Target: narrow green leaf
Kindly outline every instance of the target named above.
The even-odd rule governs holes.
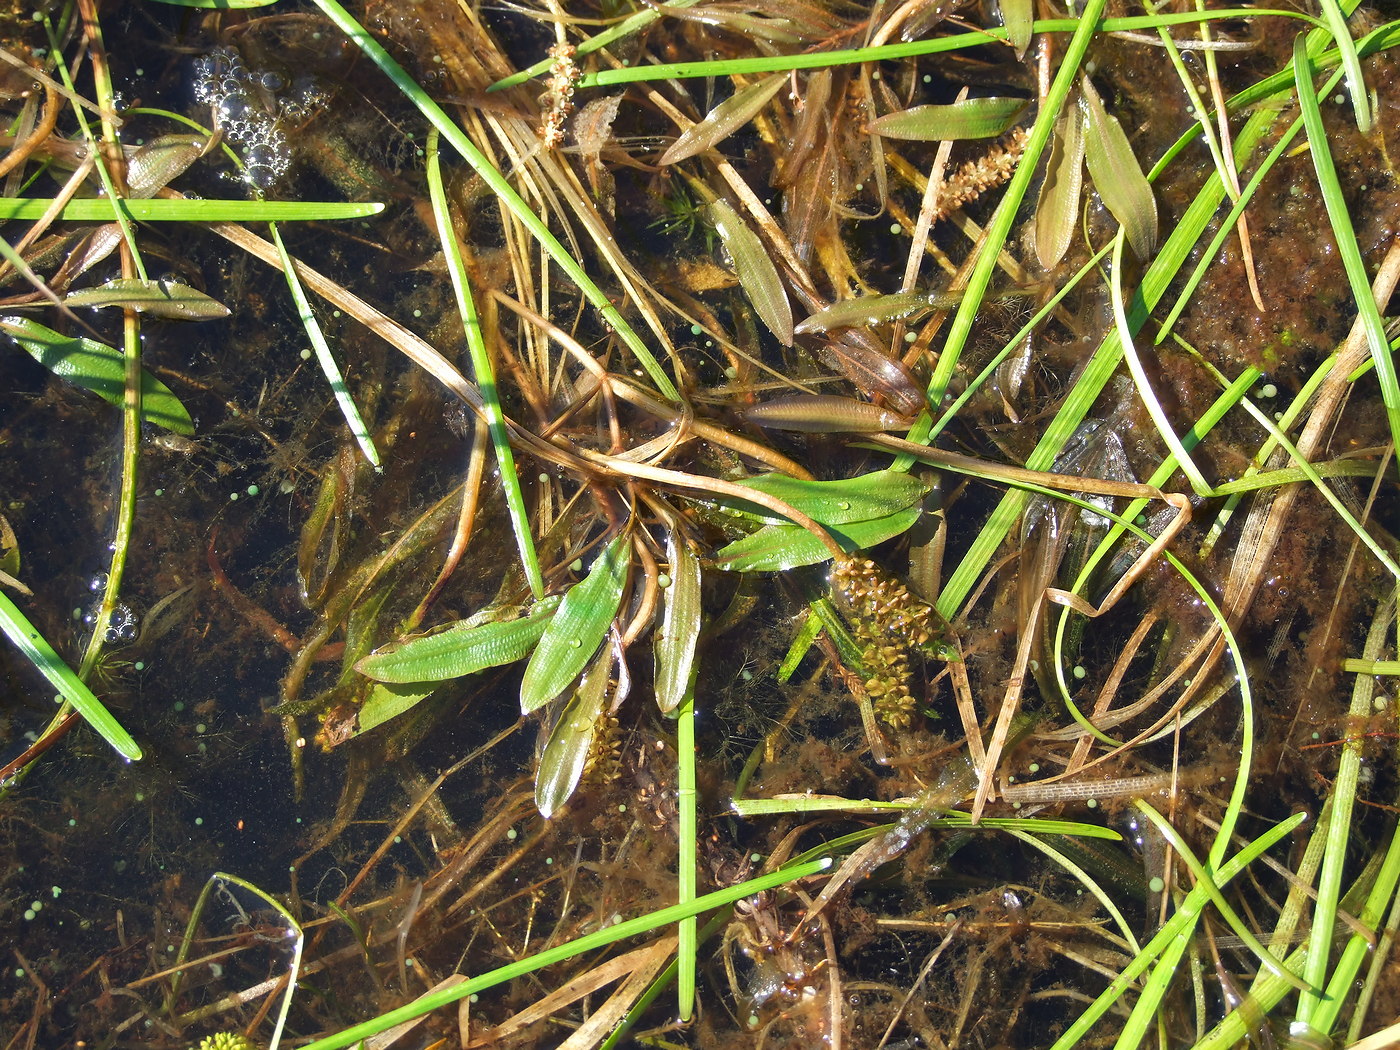
[[[123,405],[125,386],[123,354],[115,348],[84,337],[65,336],[30,319],[17,316],[0,317],[0,330],[9,335],[43,366],[62,379],[95,393],[119,407]],[[143,369],[141,373],[142,403],[142,419],[184,436],[194,435],[194,428],[190,415],[175,394],[158,379]]]
[[[831,552],[811,533],[795,525],[776,524],[767,526],[725,547],[715,555],[715,564],[722,569],[739,572],[780,571],[801,566],[816,564],[831,559]],[[908,530],[919,518],[922,510],[916,506],[883,518],[855,522],[828,529],[834,539],[847,552],[869,547],[899,535]]]
[[[616,536],[592,566],[588,575],[566,593],[527,665],[520,693],[522,713],[528,714],[563,693],[593,657],[619,610],[630,563],[630,536],[624,532]]]
[[[1056,124],[1044,180],[1041,187],[1036,208],[1035,243],[1037,258],[1042,268],[1049,270],[1058,264],[1065,254],[1074,234],[1081,195],[1085,152],[1082,116],[1073,109],[1061,114]]]
[[[361,735],[411,709],[433,692],[436,683],[391,684],[379,682],[372,686],[358,713],[355,735]]]
[[[127,216],[138,221],[230,222],[290,220],[327,220],[366,217],[380,213],[385,206],[381,203],[309,202],[203,199],[145,199],[124,198],[117,203]],[[59,216],[66,221],[91,222],[111,221],[113,215],[113,203],[106,198],[86,198],[70,201]],[[52,204],[51,200],[40,198],[0,198],[0,220],[35,220],[41,218]]]
[[[559,596],[550,596],[538,602],[524,617],[513,620],[450,627],[439,632],[388,646],[361,659],[355,666],[359,672],[378,681],[392,683],[430,682],[453,678],[523,659],[536,645],[560,604]]]
[[[314,351],[319,365],[334,395],[343,416],[365,458],[376,470],[381,466],[380,458],[368,428],[345,382],[344,378],[306,295],[296,268],[280,234],[279,226],[270,223],[270,232],[277,251],[285,281],[301,322]]]
[[[921,105],[883,116],[871,122],[869,131],[887,138],[924,141],[962,140],[997,137],[1012,127],[1028,105],[1027,99],[1008,97],[985,97],[968,99],[945,105]]]
[[[1347,90],[1350,95],[1358,131],[1364,135],[1369,134],[1373,124],[1370,102],[1356,45],[1347,25],[1346,16],[1337,0],[1320,0],[1320,8],[1336,43],[1341,64],[1345,72]]]
[[[185,284],[168,280],[149,280],[121,278],[95,288],[82,289],[69,293],[63,301],[68,307],[127,308],[158,317],[186,320],[206,320],[227,317],[230,313],[229,309],[210,297]]]
[[[764,428],[810,433],[876,433],[907,428],[912,418],[872,403],[834,395],[797,394],[761,402],[741,408],[737,413],[749,422]]]
[[[0,590],[0,629],[49,682],[110,745],[126,758],[133,761],[142,759],[142,751],[131,736],[62,659],[5,593]]]
[[[1149,259],[1156,243],[1158,219],[1155,201],[1151,188],[1133,153],[1127,137],[1118,120],[1108,114],[1088,77],[1081,77],[1081,99],[1088,125],[1085,141],[1085,153],[1088,169],[1104,205],[1123,227],[1129,244],[1140,261]]]
[[[820,333],[843,327],[863,327],[908,318],[931,309],[945,309],[956,307],[962,298],[962,292],[911,292],[856,297],[839,301],[807,317],[796,325],[795,332],[799,334]]]
[[[561,810],[575,791],[586,765],[607,696],[612,654],[608,648],[603,648],[583,676],[552,729],[541,756],[535,782],[536,807],[544,818],[548,819]]]
[[[660,711],[668,714],[678,706],[685,695],[691,679],[701,623],[701,568],[699,560],[684,539],[672,528],[667,538],[670,586],[663,591],[663,611],[661,628],[654,637],[656,667],[654,691]]]
[[[709,216],[727,252],[740,283],[759,317],[784,346],[791,346],[793,339],[792,311],[777,270],[761,240],[726,202],[717,199],[708,206]]]
[[[827,526],[884,518],[918,504],[928,492],[928,485],[907,473],[890,470],[879,470],[852,478],[827,481],[807,481],[773,473],[740,480],[737,484],[775,498]],[[760,520],[787,525],[786,519],[776,518],[768,509],[733,501],[720,501]]]
[[[739,90],[712,110],[700,121],[683,132],[662,155],[659,161],[661,165],[673,164],[711,148],[752,119],[783,85],[787,80],[787,75],[773,74]]]

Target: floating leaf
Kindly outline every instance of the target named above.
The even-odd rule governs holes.
[[[168,280],[147,280],[124,278],[114,280],[98,287],[70,292],[63,302],[70,307],[86,306],[96,308],[114,307],[127,308],[159,317],[186,320],[203,320],[223,318],[230,314],[229,309],[210,297],[185,284]]]
[[[379,682],[374,684],[358,713],[355,735],[363,734],[411,709],[433,692],[436,683],[391,684]]]
[[[830,560],[832,554],[820,540],[807,530],[795,525],[777,524],[767,526],[727,546],[717,553],[714,560],[719,568],[737,572],[780,571]],[[883,518],[853,522],[837,527],[828,527],[828,531],[845,552],[869,547],[899,535],[911,528],[921,515],[921,508],[916,506]]]
[[[792,311],[777,270],[760,239],[725,201],[715,200],[708,206],[709,216],[727,252],[741,285],[759,317],[784,346],[791,346],[793,339]]]
[[[714,146],[753,118],[787,81],[787,73],[773,74],[737,91],[729,98],[719,104],[700,121],[683,132],[663,154],[659,161],[660,165],[670,165],[700,153]]]
[[[1150,186],[1132,151],[1126,135],[1117,119],[1107,114],[1089,78],[1081,77],[1081,101],[1088,123],[1085,145],[1085,155],[1089,173],[1105,206],[1122,226],[1129,244],[1140,260],[1147,260],[1155,246],[1158,221],[1155,200]]]
[[[28,318],[9,316],[0,318],[0,330],[9,335],[43,366],[61,378],[100,396],[119,407],[123,404],[125,387],[125,363],[122,353],[113,347],[84,337],[65,336]],[[188,412],[175,394],[158,379],[143,369],[141,373],[142,419],[184,436],[194,435],[194,427]]]
[[[1062,113],[1056,124],[1044,180],[1041,186],[1036,210],[1035,229],[1035,243],[1037,258],[1042,268],[1051,269],[1062,259],[1072,239],[1078,214],[1083,175],[1084,157],[1083,117],[1071,108]]]
[[[945,105],[921,105],[883,116],[871,122],[870,132],[888,138],[924,141],[964,140],[999,136],[1013,125],[1028,105],[1027,99],[1005,97],[971,98]]]
[[[522,712],[528,714],[563,693],[596,653],[620,607],[630,561],[630,537],[624,532],[615,537],[591,568],[589,574],[567,592],[527,665],[520,694]]]
[[[772,473],[741,480],[738,484],[782,501],[824,525],[832,526],[883,518],[919,504],[928,491],[928,486],[905,471],[879,470],[852,478],[827,481],[808,481]],[[787,525],[786,519],[777,518],[769,509],[734,501],[722,500],[726,504],[760,520]]]
[[[435,682],[522,660],[534,648],[560,604],[559,596],[550,596],[535,604],[525,616],[512,620],[454,625],[438,632],[391,645],[361,659],[355,666],[359,672],[378,681],[392,683]]]
[[[607,696],[612,653],[604,648],[586,671],[553,727],[541,756],[535,782],[536,807],[547,820],[565,805],[576,789],[587,763]]]
[[[692,675],[701,622],[701,568],[699,560],[673,528],[667,536],[667,552],[671,584],[663,592],[663,608],[662,623],[654,638],[656,667],[654,690],[659,709],[668,714],[677,707],[685,695]]]

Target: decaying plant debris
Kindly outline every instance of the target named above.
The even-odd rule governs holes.
[[[689,3],[659,6],[389,2],[211,11],[86,0],[69,9],[4,14],[1,328],[8,337],[0,562],[6,632],[3,909],[14,955],[2,1002],[9,1045],[191,1046],[219,1031],[299,1045],[532,1046],[976,1047],[1267,1042],[1356,1042],[1395,1016],[1389,928],[1395,885],[1395,465],[1400,388],[1390,356],[1400,196],[1393,165],[1398,27],[1377,9],[1325,3],[1314,18],[1092,5]]]

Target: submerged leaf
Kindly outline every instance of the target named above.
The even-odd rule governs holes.
[[[1062,113],[1056,124],[1044,180],[1041,187],[1036,210],[1035,229],[1035,243],[1037,258],[1042,268],[1049,270],[1059,263],[1072,240],[1079,209],[1084,163],[1083,116],[1072,108]]]
[[[999,0],[1001,19],[1007,32],[1007,39],[1014,49],[1018,58],[1023,57],[1029,45],[1032,34],[1033,22],[1033,0]]]
[[[209,144],[208,136],[171,134],[158,137],[142,146],[128,161],[126,175],[128,188],[132,197],[143,199],[150,198],[190,167],[203,155]]]
[[[541,756],[535,782],[536,805],[541,815],[548,819],[562,808],[575,791],[587,764],[607,696],[612,653],[604,648],[588,668],[553,727]]]
[[[774,399],[741,409],[738,413],[748,421],[764,428],[810,433],[871,433],[908,428],[911,418],[868,402],[832,395],[792,395]]]
[[[114,347],[83,337],[65,336],[30,319],[17,316],[0,317],[0,330],[9,335],[43,366],[61,378],[98,395],[119,407],[123,404],[125,393],[125,363],[122,353]],[[194,425],[188,412],[175,394],[158,379],[143,369],[141,373],[142,419],[184,436],[194,435]]]
[[[821,333],[837,328],[870,326],[910,317],[930,309],[949,309],[957,306],[964,295],[961,291],[928,293],[910,292],[856,297],[839,301],[807,317],[795,326],[796,334]]]
[[[567,592],[527,665],[520,693],[522,713],[528,714],[562,694],[594,656],[619,610],[630,563],[630,537],[624,532],[615,537],[590,569],[589,574]]]
[[[230,310],[209,296],[185,284],[168,280],[124,279],[112,280],[101,286],[71,292],[64,300],[65,305],[72,307],[85,306],[95,308],[113,307],[130,309],[158,317],[187,320],[217,319],[229,316]]]
[[[667,538],[670,586],[663,591],[662,623],[654,638],[656,667],[654,690],[659,709],[668,714],[677,707],[685,695],[692,675],[701,622],[701,568],[699,560],[673,528]]]
[[[378,681],[392,683],[430,682],[453,678],[523,659],[535,646],[560,604],[559,596],[550,596],[540,601],[523,617],[512,620],[457,626],[386,647],[361,659],[355,666],[359,672]]]
[[[761,240],[729,205],[721,200],[715,200],[708,206],[709,216],[728,254],[741,285],[759,317],[785,347],[793,342],[793,324],[791,307],[777,270]]]
[[[1088,169],[1104,205],[1122,226],[1129,244],[1140,260],[1148,259],[1155,246],[1158,222],[1156,206],[1151,187],[1133,153],[1127,137],[1118,120],[1107,113],[1089,78],[1081,78],[1081,102],[1087,117],[1085,152]]]
[[[774,473],[756,476],[736,483],[782,501],[824,525],[831,526],[883,518],[918,504],[928,492],[928,486],[905,471],[880,470],[853,478],[828,481],[806,481]],[[765,508],[726,500],[724,503],[764,521],[790,524]]]
[[[736,572],[779,571],[819,563],[833,558],[829,549],[812,533],[796,525],[773,524],[730,544],[714,555],[717,567]],[[882,518],[854,522],[836,527],[828,527],[828,531],[845,552],[869,547],[899,535],[913,526],[923,511],[916,506]]]
[[[354,735],[363,734],[409,710],[431,694],[438,683],[393,684],[377,682],[371,688],[357,715],[357,725]]]
[[[754,117],[789,78],[786,73],[775,73],[737,91],[729,98],[715,107],[700,121],[683,132],[662,155],[659,161],[660,165],[670,165],[700,153],[716,145]]]
[[[871,122],[869,131],[887,138],[924,141],[945,141],[996,137],[1002,134],[1014,124],[1028,105],[1027,99],[1009,97],[971,98],[945,105],[920,105],[899,112],[887,114]]]

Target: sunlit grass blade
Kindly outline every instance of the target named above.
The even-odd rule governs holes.
[[[625,530],[614,537],[594,563],[586,577],[568,590],[535,649],[525,672],[520,694],[522,713],[528,714],[563,693],[593,657],[606,635],[620,607],[629,567],[631,538]]]
[[[314,313],[276,224],[270,224],[271,236],[281,260],[283,273],[300,320],[316,355],[318,363],[329,384],[344,417],[364,456],[377,469],[381,467],[380,459],[369,431],[355,404]]]
[[[709,217],[724,246],[741,285],[759,317],[784,346],[792,345],[794,329],[791,307],[776,267],[759,237],[725,201],[716,199],[707,207]]]
[[[649,348],[603,291],[540,218],[519,195],[506,178],[466,134],[361,24],[336,0],[314,0],[322,12],[352,40],[459,153],[520,223],[525,226],[560,268],[621,338],[663,396],[672,401],[681,401],[678,390]]]
[[[1086,75],[1081,81],[1081,98],[1087,117],[1084,146],[1086,163],[1096,189],[1105,206],[1121,225],[1134,252],[1140,261],[1149,259],[1156,243],[1158,216],[1153,192],[1117,118],[1108,114],[1090,80]]]
[[[1312,82],[1311,66],[1307,56],[1304,36],[1295,38],[1293,66],[1299,104],[1310,147],[1310,152],[1336,244],[1366,336],[1387,414],[1392,440],[1400,445],[1400,386],[1393,357],[1390,353],[1383,320],[1380,315],[1333,161]]]
[[[133,762],[142,758],[142,751],[131,736],[55,651],[6,594],[0,590],[0,629],[57,691],[119,754]]]
[[[995,137],[1001,135],[1013,125],[1028,105],[1027,100],[1013,97],[983,97],[966,99],[945,105],[921,105],[879,117],[870,123],[870,132],[887,138],[922,141],[954,141]]]
[[[575,957],[734,902],[744,898],[828,870],[831,858],[824,856],[817,859],[794,863],[776,871],[696,898],[687,904],[679,904],[614,924],[581,937],[532,954],[525,958],[471,978],[455,986],[426,994],[406,1005],[306,1045],[301,1050],[341,1050],[379,1033],[477,993]]]
[[[43,366],[64,380],[98,395],[121,408],[124,400],[125,364],[122,353],[114,347],[87,338],[63,335],[24,316],[0,317],[0,330],[11,337]],[[141,411],[143,420],[185,436],[194,435],[194,425],[185,407],[170,389],[153,375],[141,370]]]
[[[669,165],[700,153],[714,146],[752,119],[782,87],[787,80],[783,74],[773,74],[736,92],[709,112],[703,119],[684,131],[662,155],[658,164]]]
[[[1319,6],[1335,41],[1344,71],[1358,131],[1364,135],[1370,134],[1373,123],[1370,100],[1365,83],[1358,50],[1346,22],[1346,17],[1337,0],[1319,0]]]
[[[544,587],[528,514],[499,397],[494,367],[483,337],[460,246],[448,208],[438,149],[438,132],[434,128],[428,139],[428,181],[434,217],[461,319],[476,382],[482,398],[483,408],[499,469],[501,483],[526,578],[536,599],[544,595]]]

